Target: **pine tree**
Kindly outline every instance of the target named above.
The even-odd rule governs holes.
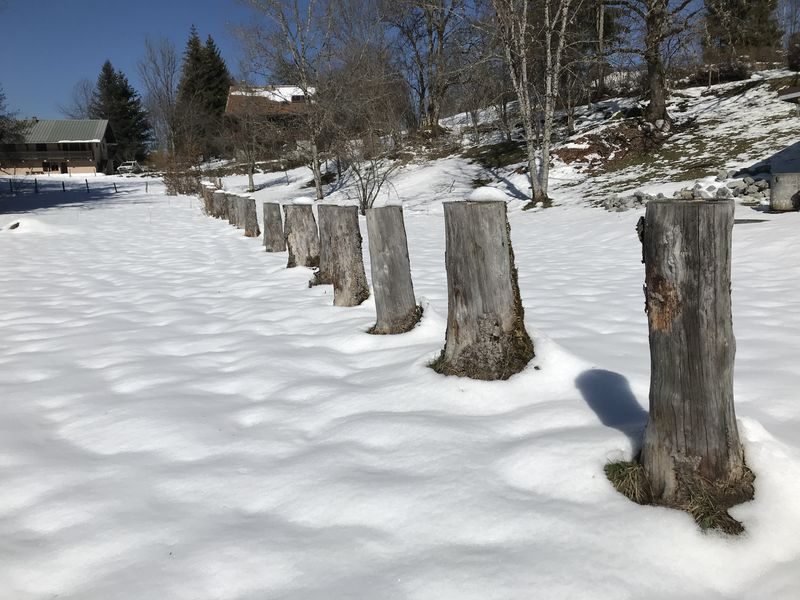
[[[231,79],[226,65],[212,37],[208,36],[206,43],[202,44],[196,28],[192,26],[184,55],[178,92],[177,109],[179,134],[178,139],[179,151],[189,159],[201,154],[207,156],[220,150],[218,142]]]
[[[787,49],[787,64],[788,68],[796,73],[800,72],[800,32],[793,34],[789,37]]]
[[[226,65],[212,37],[209,35],[203,49],[204,73],[204,81],[205,85],[204,92],[206,107],[214,115],[221,117],[224,112],[231,82],[231,77]]]
[[[2,87],[0,87],[0,144],[5,143],[13,143],[19,141],[19,137],[27,126],[26,122],[17,120],[14,112],[9,112],[6,106],[6,100]]]
[[[765,51],[773,51],[781,46],[782,34],[776,12],[779,0],[705,0],[707,37],[704,42],[706,59],[731,62],[743,57],[757,58]]]
[[[123,73],[116,70],[108,59],[102,66],[90,107],[90,117],[96,119],[107,119],[116,142],[115,161],[120,161],[136,159],[140,160],[146,157],[148,144],[151,138],[151,128],[138,93],[134,90]]]

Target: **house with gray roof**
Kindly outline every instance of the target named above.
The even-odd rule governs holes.
[[[31,121],[15,143],[0,145],[0,172],[16,175],[56,172],[67,174],[104,173],[109,174],[113,173],[114,167],[109,148],[114,146],[113,134],[107,120],[35,120]]]

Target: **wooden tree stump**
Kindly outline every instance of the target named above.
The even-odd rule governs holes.
[[[213,216],[217,218],[227,218],[227,209],[228,201],[227,196],[223,190],[215,190],[213,193]]]
[[[736,424],[733,391],[733,373],[735,349],[731,308],[731,243],[734,214],[734,201],[682,201],[669,199],[648,202],[642,236],[646,278],[645,293],[651,357],[650,414],[643,441],[641,460],[654,503],[684,507],[698,494],[710,494],[725,509],[752,496],[752,475],[746,467]]]
[[[206,215],[213,216],[214,212],[213,203],[213,197],[214,189],[210,185],[206,183],[201,185],[201,196],[203,200],[204,212]]]
[[[284,235],[281,213],[280,204],[266,201],[263,205],[264,219],[264,245],[267,252],[282,252],[286,250],[286,245]]]
[[[259,237],[261,234],[257,218],[256,205],[255,199],[251,198],[244,198],[244,216],[243,224],[245,232],[244,235],[247,237]]]
[[[320,248],[317,227],[311,204],[288,204],[283,206],[285,218],[285,239],[288,250],[288,259],[287,268],[299,266],[314,268],[319,266],[319,256]]]
[[[230,194],[226,194],[227,201],[226,206],[226,213],[229,224],[235,226],[238,216],[238,208],[235,195]]]
[[[445,348],[440,356],[431,366],[440,373],[486,380],[506,379],[522,370],[534,356],[533,343],[524,326],[524,313],[519,292],[505,201],[444,202],[446,238],[446,266],[448,286],[448,316]]]
[[[416,325],[421,315],[421,309],[416,303],[411,275],[406,233],[401,206],[386,206],[377,208],[370,208],[366,212],[372,283],[375,296],[377,320],[370,333],[379,334],[396,334],[408,331]]]
[[[344,307],[357,306],[369,298],[369,289],[363,262],[362,241],[359,225],[358,206],[332,206],[329,232],[333,266],[332,271],[332,281],[334,288],[334,305]]]
[[[334,217],[334,210],[338,207],[328,204],[318,204],[317,208],[318,212],[318,220],[320,243],[320,257],[319,268],[311,284],[313,285],[333,284],[333,272],[335,267],[331,239],[331,227]]]

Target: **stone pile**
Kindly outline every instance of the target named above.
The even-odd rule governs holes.
[[[684,188],[673,193],[674,198],[689,200],[720,200],[736,198],[743,204],[750,205],[761,204],[770,200],[770,182],[767,178],[746,176],[742,179],[734,179],[727,182],[718,175],[718,184],[705,186],[698,183],[691,188]],[[643,207],[651,200],[665,198],[664,194],[651,195],[638,191],[628,196],[613,195],[603,202],[604,208],[611,212],[621,212]],[[724,173],[726,180],[729,173]]]

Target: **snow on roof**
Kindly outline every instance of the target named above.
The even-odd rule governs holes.
[[[251,87],[247,88],[241,87],[231,87],[230,95],[239,96],[261,97],[276,102],[287,103],[292,102],[293,97],[304,97],[305,95],[301,87],[294,86],[270,86],[266,87]],[[314,95],[316,92],[315,88],[311,87],[307,89],[309,95]]]

